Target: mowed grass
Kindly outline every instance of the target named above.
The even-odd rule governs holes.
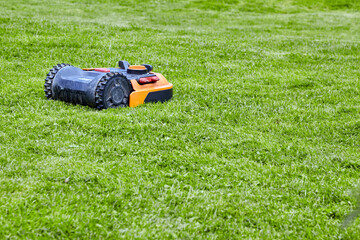
[[[19,239],[57,238],[62,239],[168,239],[360,239],[359,218],[344,230],[338,228],[357,203],[351,194],[359,183],[360,171],[360,23],[359,2],[354,0],[234,1],[77,1],[1,0],[0,15],[0,238]],[[45,76],[53,65],[64,62],[80,67],[114,67],[121,58],[135,64],[150,63],[174,85],[174,98],[167,103],[146,104],[138,107],[98,111],[87,107],[46,100],[43,90]]]

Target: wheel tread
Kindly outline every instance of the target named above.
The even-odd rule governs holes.
[[[51,89],[54,78],[58,71],[64,67],[71,66],[70,64],[61,63],[61,64],[54,65],[52,69],[51,68],[45,80],[44,89],[45,95],[48,99],[52,99],[52,93]]]

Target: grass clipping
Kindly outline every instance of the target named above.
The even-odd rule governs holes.
[[[353,195],[356,200],[357,204],[356,208],[350,212],[350,213],[344,220],[344,221],[341,226],[342,229],[345,229],[351,225],[356,219],[356,218],[360,216],[360,184],[357,189],[354,191]]]

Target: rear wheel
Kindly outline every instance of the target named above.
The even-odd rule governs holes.
[[[63,68],[71,65],[63,63],[62,64],[58,64],[51,69],[50,70],[45,80],[44,88],[45,96],[49,99],[51,99],[53,97],[52,90],[52,84],[56,74],[57,74],[59,70]]]
[[[120,73],[114,73],[110,72],[103,76],[98,83],[96,90],[95,97],[97,110],[111,108],[124,107],[129,106],[129,98],[130,94],[133,90],[130,82],[125,76]]]

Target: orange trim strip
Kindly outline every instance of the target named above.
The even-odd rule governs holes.
[[[139,65],[132,65],[127,68],[131,69],[140,70],[144,70],[147,68],[145,66]]]

